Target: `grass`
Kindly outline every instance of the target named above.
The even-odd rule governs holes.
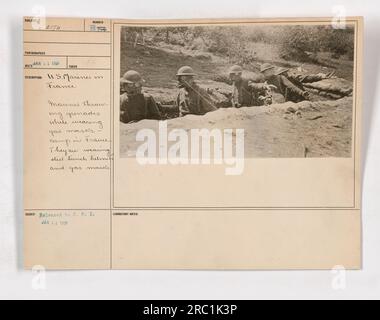
[[[228,69],[231,65],[226,57],[219,57],[211,55],[211,59],[205,59],[203,56],[197,57],[192,56],[187,53],[179,46],[171,46],[171,49],[144,46],[140,45],[134,46],[128,43],[122,43],[121,70],[121,75],[130,69],[135,70],[141,73],[146,82],[145,86],[151,88],[175,88],[177,84],[176,78],[176,74],[179,68],[185,65],[191,66],[198,75],[198,79],[203,80],[213,80],[225,77]],[[345,59],[333,60],[327,57],[326,54],[321,54],[321,58],[329,59],[330,64],[334,64],[335,68],[324,67],[320,65],[309,63],[301,63],[293,61],[287,61],[280,58],[278,48],[273,45],[262,43],[253,43],[251,49],[256,53],[257,63],[250,65],[244,67],[248,70],[256,72],[259,65],[265,62],[270,62],[278,66],[288,67],[292,68],[301,66],[307,73],[328,73],[335,69],[336,75],[349,81],[353,81],[353,62]]]
[[[131,69],[140,72],[143,77],[146,81],[146,86],[151,87],[172,88],[176,87],[177,83],[176,75],[179,68],[186,65],[191,66],[198,75],[198,78],[203,79],[209,79],[212,74],[219,73],[222,66],[218,63],[211,61],[205,61],[201,59],[185,55],[179,53],[169,52],[155,48],[138,46],[135,49],[132,45],[123,44],[121,63],[121,74],[122,74]]]

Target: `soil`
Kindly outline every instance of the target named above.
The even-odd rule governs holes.
[[[216,128],[223,129],[245,129],[245,157],[266,158],[339,157],[351,157],[352,117],[352,98],[348,97],[336,101],[304,102],[296,104],[290,102],[266,107],[229,108],[221,109],[203,116],[197,116],[191,115],[181,118],[172,119],[167,121],[169,131],[178,128],[184,129],[188,131],[192,129],[212,129]],[[158,121],[144,120],[137,123],[127,124],[121,124],[120,130],[121,138],[120,152],[122,157],[133,157],[141,142],[136,142],[135,136],[140,129],[152,129],[157,131]]]

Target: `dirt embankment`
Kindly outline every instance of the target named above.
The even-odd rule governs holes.
[[[296,104],[290,102],[282,104],[278,104],[267,107],[250,107],[238,109],[232,108],[221,109],[203,116],[190,115],[182,118],[172,119],[167,122],[169,131],[180,128],[189,131],[193,129],[245,129],[245,157],[281,157],[285,158],[304,157],[351,157],[352,110],[353,102],[351,97],[341,99],[333,101],[303,102]],[[133,157],[141,142],[136,142],[136,133],[142,129],[151,129],[158,131],[158,121],[145,120],[137,123],[127,124],[121,124],[120,130],[121,138],[120,151],[122,157]]]

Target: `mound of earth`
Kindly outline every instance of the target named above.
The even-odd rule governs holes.
[[[285,158],[308,157],[351,157],[352,123],[352,113],[353,101],[351,97],[332,101],[302,102],[297,104],[290,102],[261,107],[231,108],[223,108],[202,116],[189,115],[185,117],[167,120],[168,131],[180,128],[189,131],[193,129],[245,129],[245,157],[260,158],[274,158],[281,157]],[[158,121],[150,120],[144,120],[137,123],[125,124],[120,123],[120,151],[121,157],[133,157],[141,142],[136,142],[136,135],[139,130],[148,129],[158,130]]]
[[[351,95],[353,91],[352,83],[344,79],[338,78],[332,78],[330,79],[326,79],[318,82],[305,84],[305,87],[312,89],[316,93],[320,94],[320,95],[329,97],[337,99],[342,97]]]

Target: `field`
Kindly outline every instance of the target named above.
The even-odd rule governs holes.
[[[337,78],[308,88],[312,95],[311,101],[298,104],[284,103],[283,96],[274,94],[274,105],[269,107],[254,107],[238,109],[224,108],[204,116],[190,116],[168,120],[169,128],[183,128],[187,130],[194,128],[245,128],[246,157],[351,157],[352,121],[352,98],[350,93],[332,98],[328,91],[330,87],[345,87],[352,91],[353,75],[353,62],[343,57],[336,60],[323,53],[317,57],[317,61],[302,64],[281,59],[275,46],[262,43],[250,44],[256,61],[245,67],[247,73],[257,72],[259,65],[268,61],[277,65],[298,68],[307,73],[327,73],[334,71]],[[231,86],[228,82],[227,71],[231,64],[228,58],[200,50],[189,49],[181,46],[161,43],[160,46],[136,45],[122,43],[121,74],[131,69],[139,71],[146,81],[144,91],[150,94],[163,105],[173,105],[177,90],[176,71],[183,65],[190,65],[198,75],[197,80],[201,86],[209,89],[223,100],[223,95],[217,94],[231,91]],[[120,149],[122,157],[133,156],[137,146],[135,140],[136,132],[143,128],[158,128],[155,121],[146,120],[133,124],[121,124],[121,142]]]

